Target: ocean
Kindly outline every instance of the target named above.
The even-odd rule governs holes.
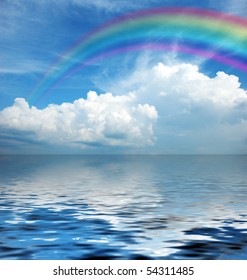
[[[70,260],[117,259],[125,260],[148,259],[192,260],[219,259],[247,259],[247,156],[238,155],[97,155],[0,155],[0,259]]]

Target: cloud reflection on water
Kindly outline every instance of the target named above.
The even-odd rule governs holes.
[[[189,254],[184,253],[192,243],[216,244],[214,239],[224,245],[224,240],[219,238],[218,231],[222,235],[229,233],[221,229],[227,220],[232,222],[232,228],[243,242],[243,249],[246,238],[246,228],[244,206],[247,200],[245,167],[247,162],[246,157],[168,156],[28,156],[22,157],[6,157],[1,159],[2,174],[0,187],[2,220],[0,225],[3,238],[0,247],[0,258],[72,259],[77,258],[117,258],[121,259],[142,258],[194,258]],[[222,254],[214,251],[215,245],[205,246],[203,250],[196,258],[221,258]],[[235,258],[236,254],[230,250],[223,258]],[[215,229],[217,233],[203,234],[209,228]],[[246,254],[240,253],[241,258],[245,258]]]

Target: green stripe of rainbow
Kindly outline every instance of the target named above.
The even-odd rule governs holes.
[[[159,50],[172,49],[176,45],[176,51],[185,52],[210,58],[240,69],[247,72],[247,20],[239,17],[214,11],[186,8],[162,8],[160,9],[144,10],[125,16],[119,18],[104,25],[90,33],[78,41],[62,54],[60,59],[54,63],[32,93],[31,101],[37,100],[57,84],[89,63],[110,55],[115,55],[122,52],[148,49]]]

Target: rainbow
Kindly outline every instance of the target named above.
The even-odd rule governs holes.
[[[247,72],[247,19],[210,10],[187,8],[158,8],[160,9],[143,10],[124,16],[118,18],[100,27],[83,37],[62,54],[60,59],[52,65],[44,77],[34,89],[31,96],[37,100],[46,93],[56,86],[56,85],[80,70],[84,67],[108,56],[117,55],[126,52],[140,51],[144,50],[163,51],[168,51],[172,50],[178,52],[186,53],[211,59],[238,69]]]

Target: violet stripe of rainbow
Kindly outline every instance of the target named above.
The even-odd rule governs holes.
[[[173,51],[180,52],[193,55],[215,60],[216,61],[242,70],[243,71],[247,72],[247,59],[246,57],[244,64],[241,60],[237,60],[235,55],[230,54],[226,52],[224,56],[221,54],[217,54],[217,52],[210,49],[205,49],[207,48],[199,49],[198,44],[174,45],[173,43],[169,44],[168,42],[164,43],[145,43],[147,44],[141,43],[136,42],[131,45],[129,45],[113,48],[110,50],[104,51],[100,54],[88,60],[77,66],[77,68],[73,68],[64,78],[56,81],[42,97],[42,99],[45,98],[48,93],[54,88],[60,84],[66,79],[72,75],[80,71],[85,67],[107,57],[129,52],[147,51],[150,50],[160,52],[169,51]]]
[[[240,55],[236,52],[234,52],[227,50],[218,49],[217,46],[213,49],[211,44],[201,43],[196,41],[180,40],[175,44],[173,39],[167,37],[165,40],[153,41],[137,40],[137,39],[129,41],[118,42],[115,44],[111,44],[111,46],[106,45],[103,49],[103,47],[98,50],[90,56],[88,56],[87,60],[82,60],[82,63],[79,62],[64,75],[61,82],[81,70],[85,67],[109,56],[129,52],[132,50],[135,51],[143,51],[147,50],[160,51],[172,51],[181,52],[198,56],[202,56],[208,59],[212,59],[222,63],[226,65],[230,65],[243,71],[247,71],[247,56]]]
[[[122,17],[104,25],[90,33],[62,55],[62,58],[53,65],[46,74],[43,80],[37,85],[32,94],[37,99],[61,80],[70,75],[69,73],[75,73],[75,69],[79,69],[81,65],[86,64],[90,61],[95,61],[100,57],[104,57],[103,51],[105,56],[114,55],[121,53],[121,46],[129,44],[129,49],[134,51],[143,50],[140,43],[133,47],[131,41],[139,40],[143,41],[143,46],[147,46],[149,42],[157,42],[156,46],[160,45],[164,45],[164,39],[173,36],[175,45],[181,44],[181,48],[177,47],[177,51],[198,55],[213,59],[237,68],[246,72],[247,40],[247,23],[246,19],[220,13],[213,11],[193,9],[174,8],[168,9],[159,9],[142,11]],[[199,46],[196,50],[195,46],[191,47],[189,45],[191,41],[197,41]],[[203,51],[203,45],[208,47]],[[186,41],[189,43],[186,49]],[[168,50],[164,46],[163,51]],[[151,43],[148,48],[151,50]],[[127,50],[125,46],[122,50]],[[211,45],[211,50],[208,49]]]

